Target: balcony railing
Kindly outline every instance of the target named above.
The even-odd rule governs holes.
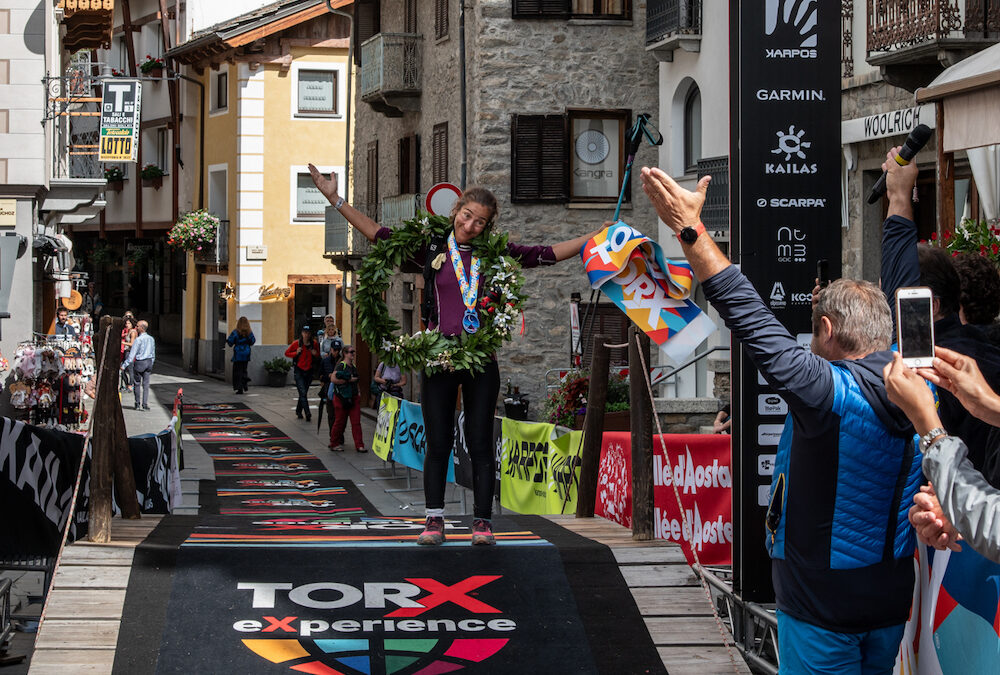
[[[712,177],[701,214],[702,221],[706,228],[717,236],[728,236],[730,227],[729,186],[729,165],[727,156],[704,158],[697,162],[697,173],[699,180],[704,176],[708,175]]]
[[[346,269],[349,266],[358,267],[361,259],[370,252],[371,244],[368,239],[349,223],[333,206],[326,208],[324,257],[330,259],[332,263]],[[366,212],[369,209],[360,209]]]
[[[650,46],[660,42],[673,35],[683,34],[692,35],[701,33],[701,16],[702,4],[701,0],[649,0],[647,7],[646,34],[646,45]]]
[[[383,226],[393,228],[401,225],[404,221],[409,220],[415,217],[417,213],[418,195],[414,194],[403,194],[398,196],[382,198],[382,218],[381,223]]]
[[[421,36],[415,34],[379,33],[362,43],[360,95],[362,99],[375,107],[380,104],[396,108],[409,109],[413,106],[406,100],[418,97],[421,92]]]
[[[869,55],[937,41],[970,37],[996,37],[1000,26],[1000,2],[995,0],[914,0],[868,0],[868,21],[867,51]]]
[[[194,257],[196,264],[221,266],[229,264],[229,220],[221,220],[219,224],[214,242],[208,246],[194,252]]]
[[[103,168],[98,161],[100,126],[100,107],[102,87],[102,78],[90,74],[90,68],[67,69],[65,76],[44,78],[43,83],[47,90],[45,121],[51,124],[51,179],[103,179]]]

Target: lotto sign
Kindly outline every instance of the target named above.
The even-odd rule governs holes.
[[[588,241],[580,251],[592,288],[600,290],[658,345],[663,354],[676,361],[681,361],[715,330],[715,326],[689,298],[694,278],[689,265],[666,260],[658,244],[620,220]]]
[[[99,162],[136,161],[141,104],[141,83],[136,80],[121,80],[117,78],[113,81],[108,81],[104,86],[101,108],[101,122],[99,152]]]

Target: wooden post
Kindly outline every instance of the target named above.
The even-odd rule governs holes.
[[[583,444],[581,450],[581,469],[578,489],[576,517],[592,518],[594,514],[604,420],[609,374],[610,351],[606,345],[610,337],[603,335],[596,335],[593,339],[592,356],[586,414],[584,422]]]
[[[648,391],[650,355],[650,338],[632,324],[629,329],[629,363],[632,461],[632,535],[634,540],[652,540],[654,531],[652,438],[652,410]],[[640,359],[640,347],[645,361]]]
[[[946,124],[943,101],[937,101],[936,106],[936,145],[937,149],[936,166],[936,188],[937,220],[935,231],[939,237],[946,231],[954,231],[955,225],[955,196],[954,153],[945,153],[944,148],[945,128]]]

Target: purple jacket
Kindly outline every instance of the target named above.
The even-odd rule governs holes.
[[[431,319],[430,329],[437,327],[443,335],[454,336],[463,333],[462,319],[466,308],[462,299],[459,285],[450,258],[446,252],[446,259],[435,279],[435,286],[437,301],[437,316]],[[508,243],[507,252],[525,268],[555,264],[556,258],[551,246],[524,246]],[[472,248],[467,246],[458,246],[467,275],[471,267]],[[416,264],[422,267],[426,256],[426,250],[422,249],[412,257]],[[381,227],[376,234],[376,239],[388,239],[393,231],[386,227]],[[480,279],[480,294],[485,276],[481,274]]]

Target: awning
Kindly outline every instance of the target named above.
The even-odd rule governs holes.
[[[114,0],[59,0],[59,8],[63,10],[62,22],[66,28],[66,34],[63,39],[63,47],[71,53],[83,49],[111,49],[111,43],[114,8]]]
[[[926,87],[918,89],[915,93],[916,103],[942,102],[944,109],[943,133],[940,139],[946,153],[1000,143],[1000,53],[1000,43],[979,52],[946,69]]]

